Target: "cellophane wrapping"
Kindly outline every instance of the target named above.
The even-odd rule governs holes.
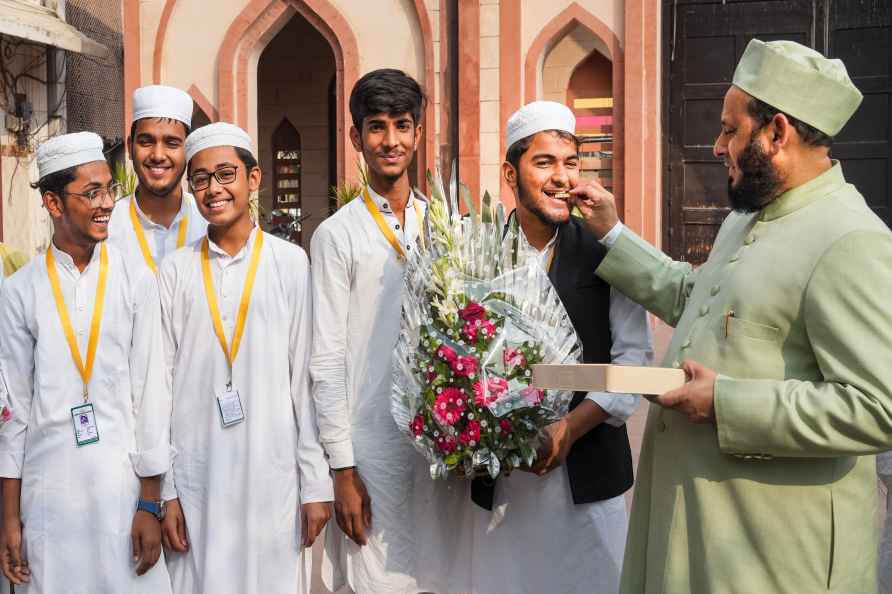
[[[397,424],[429,462],[432,478],[496,476],[534,463],[542,429],[567,413],[572,392],[531,388],[531,365],[538,363],[563,364],[578,363],[582,348],[564,307],[534,252],[513,220],[507,226],[502,205],[493,206],[488,193],[484,196],[479,213],[463,188],[468,215],[459,212],[455,179],[448,196],[440,180],[427,176],[432,190],[420,248],[408,255],[400,334],[394,359],[392,413]]]

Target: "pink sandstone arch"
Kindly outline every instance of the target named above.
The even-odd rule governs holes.
[[[623,51],[618,38],[603,22],[575,1],[546,24],[533,41],[526,55],[524,66],[524,89],[525,103],[537,100],[537,86],[541,76],[540,67],[546,51],[552,48],[556,42],[578,25],[587,29],[607,46],[612,64],[612,72],[614,100],[614,116],[613,120],[614,132],[614,192],[619,212],[624,212],[623,192],[624,152],[624,64]]]
[[[245,8],[232,22],[225,35],[217,56],[218,111],[221,120],[233,122],[246,129],[248,125],[248,98],[250,86],[254,82],[248,80],[250,56],[267,44],[269,36],[278,30],[292,16],[287,9],[292,8],[314,26],[328,42],[334,54],[336,69],[336,92],[338,108],[336,123],[337,179],[356,179],[356,172],[347,169],[346,164],[355,162],[355,153],[349,141],[349,91],[358,78],[359,62],[356,38],[346,20],[328,0],[251,0]]]
[[[208,117],[211,123],[219,121],[219,113],[217,109],[195,84],[192,84],[187,91],[195,103]]]

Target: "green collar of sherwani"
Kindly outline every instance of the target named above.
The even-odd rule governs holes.
[[[759,220],[764,221],[771,221],[783,217],[827,196],[846,184],[839,160],[833,160],[833,164],[830,169],[805,183],[787,191],[763,208]]]

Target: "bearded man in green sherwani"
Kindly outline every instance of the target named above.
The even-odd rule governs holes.
[[[753,42],[746,48],[724,100],[720,132],[713,151],[729,168],[729,197],[733,211],[724,221],[707,262],[698,269],[670,259],[620,224],[612,196],[595,183],[575,188],[571,200],[609,252],[595,273],[676,328],[664,365],[685,368],[689,380],[684,387],[656,398],[649,414],[641,454],[621,587],[623,594],[747,594],[832,592],[862,594],[876,592],[876,476],[872,454],[892,447],[892,234],[844,177],[841,165],[829,157],[829,145],[863,99],[841,63],[791,41]]]

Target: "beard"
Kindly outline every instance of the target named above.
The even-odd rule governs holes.
[[[557,226],[568,222],[570,214],[569,209],[563,214],[559,215],[546,212],[542,205],[533,198],[524,184],[518,174],[517,181],[518,199],[524,208],[543,222],[548,225]]]
[[[779,174],[769,158],[760,145],[752,140],[744,149],[737,160],[737,165],[741,175],[740,180],[735,184],[729,175],[728,184],[728,195],[731,207],[734,211],[742,213],[752,213],[760,211],[777,197],[782,184]]]

